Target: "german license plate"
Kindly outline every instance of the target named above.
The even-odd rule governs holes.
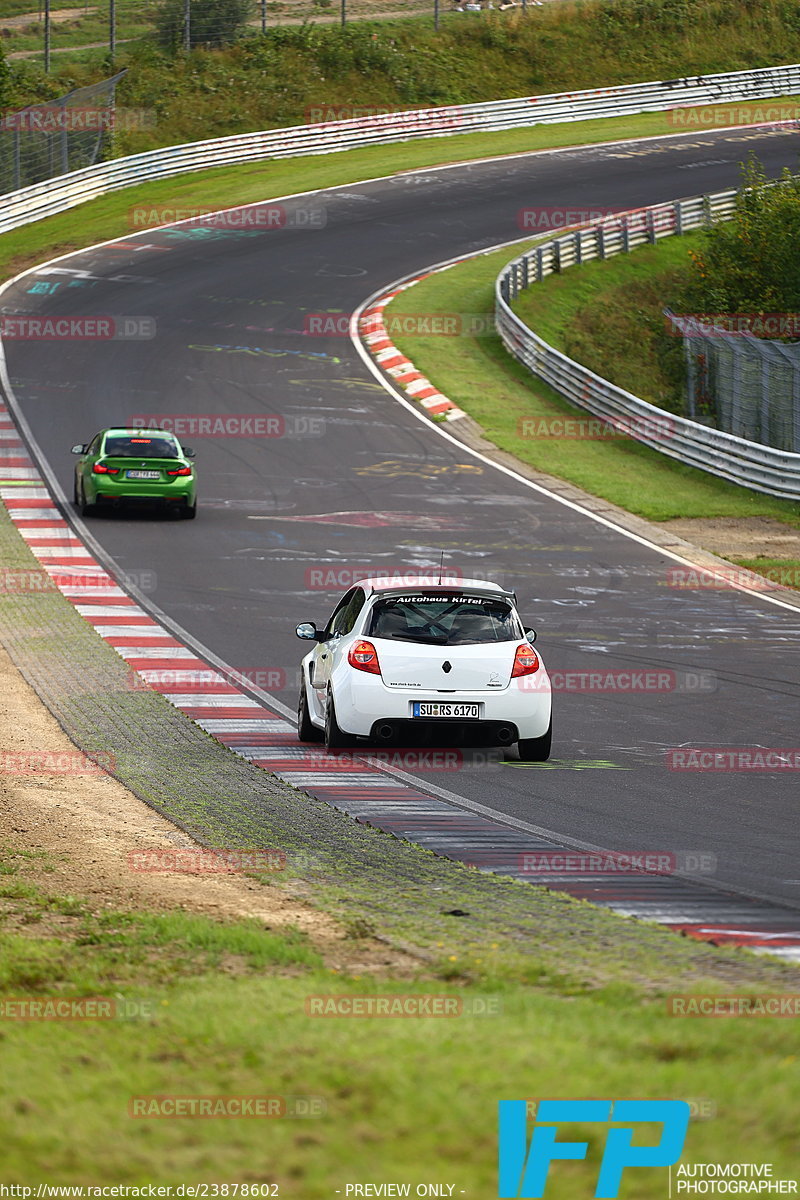
[[[478,719],[480,707],[478,703],[448,702],[413,702],[413,716],[427,718],[457,718]]]
[[[140,480],[159,480],[161,476],[160,471],[154,470],[126,470],[126,478]]]

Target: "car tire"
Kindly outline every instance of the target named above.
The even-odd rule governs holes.
[[[299,742],[320,742],[324,740],[324,733],[311,723],[306,690],[304,682],[301,686],[298,704],[298,726],[297,733]]]
[[[81,517],[85,517],[91,515],[94,511],[95,506],[86,502],[83,485],[78,486],[76,481],[75,490],[75,498],[78,511]]]
[[[520,761],[531,762],[543,762],[549,759],[551,750],[552,734],[552,715],[550,721],[547,732],[539,738],[523,739],[518,740],[518,750]]]
[[[191,506],[187,505],[183,506],[179,513],[183,519],[189,519],[187,520],[195,519],[197,514],[197,505],[196,502]]]
[[[336,717],[332,693],[329,691],[326,709],[326,715],[324,739],[326,750],[346,748],[353,745],[355,741],[354,737],[342,731],[338,724]]]

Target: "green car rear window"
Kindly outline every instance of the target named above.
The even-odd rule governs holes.
[[[104,451],[105,455],[111,457],[134,458],[166,458],[171,459],[180,457],[180,451],[177,444],[173,439],[164,437],[147,437],[117,436],[106,436]]]

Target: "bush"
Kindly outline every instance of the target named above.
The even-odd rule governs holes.
[[[800,313],[800,178],[786,168],[777,182],[768,182],[762,164],[752,155],[743,169],[742,187],[737,195],[735,217],[712,226],[705,234],[700,249],[692,253],[692,268],[686,293],[680,300],[686,311],[712,313]]]

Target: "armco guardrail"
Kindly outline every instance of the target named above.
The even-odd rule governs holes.
[[[422,138],[658,111],[679,110],[686,107],[800,94],[800,64],[765,69],[644,83],[587,91],[528,97],[486,103],[383,114],[363,118],[264,131],[158,149],[94,166],[0,197],[0,233],[55,214],[115,190],[169,176],[239,163],[339,151],[353,148]],[[687,122],[685,127],[696,132],[697,124]],[[676,133],[685,126],[676,118]]]
[[[495,322],[506,349],[535,375],[574,405],[614,425],[637,440],[673,458],[736,483],[776,497],[800,501],[800,455],[743,439],[662,410],[593,373],[544,341],[511,310],[510,303],[531,284],[576,264],[628,251],[640,245],[701,226],[713,220],[732,216],[736,191],[729,191],[608,217],[538,246],[509,263],[496,280]]]

